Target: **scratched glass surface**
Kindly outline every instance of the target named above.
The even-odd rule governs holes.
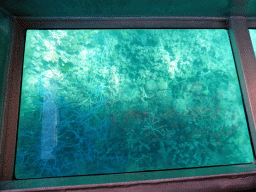
[[[107,174],[155,170],[162,170],[197,167],[249,163],[253,161],[253,156],[243,104],[227,30],[221,29],[112,29],[110,30],[28,30],[26,38],[19,120],[15,173],[16,178],[21,179],[79,175]]]

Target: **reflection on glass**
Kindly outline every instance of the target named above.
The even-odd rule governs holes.
[[[121,30],[28,30],[27,34],[23,72],[21,101],[15,174],[18,179],[79,175],[115,173],[194,167],[248,163],[253,162],[253,155],[241,95],[227,31],[219,29],[181,30],[131,29]]]

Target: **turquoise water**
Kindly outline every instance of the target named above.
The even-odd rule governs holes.
[[[254,53],[256,53],[256,29],[249,29],[249,31],[251,39],[253,45]]]
[[[227,31],[222,29],[122,29],[114,30],[28,30],[27,34],[24,60],[16,161],[15,168],[15,176],[19,179],[64,176],[131,172],[151,170],[159,170],[233,164],[249,163],[254,160],[243,104],[233,57]]]

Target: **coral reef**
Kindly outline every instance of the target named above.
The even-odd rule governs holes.
[[[125,161],[125,157],[119,155],[114,151],[110,149],[119,147],[111,144],[107,147],[106,145],[111,138],[109,115],[102,118],[97,117],[103,105],[107,102],[99,92],[104,88],[102,86],[96,90],[95,95],[101,99],[96,105],[86,111],[85,111],[66,102],[64,98],[58,98],[51,94],[44,97],[43,105],[40,111],[36,113],[40,113],[42,124],[38,123],[38,127],[34,130],[38,133],[29,132],[29,127],[36,127],[29,124],[20,124],[19,131],[20,132],[18,142],[20,146],[21,146],[17,152],[17,161],[19,164],[15,171],[20,173],[18,174],[25,173],[30,169],[38,171],[29,172],[26,176],[31,178],[42,177],[61,176],[75,174],[77,175],[102,173],[99,171],[104,170],[108,172],[115,172],[120,171],[120,168],[114,166],[113,162],[118,162],[122,165]],[[49,114],[45,119],[44,114],[47,110],[48,114],[54,106],[56,107],[59,115],[55,122],[48,119],[55,117]],[[50,130],[44,130],[44,125],[47,125],[47,127],[56,126],[57,132],[53,135]],[[32,143],[27,141],[33,135],[33,153],[31,146]],[[54,146],[49,146],[48,143],[53,141],[54,140]],[[43,91],[49,93],[46,89]],[[54,98],[55,104],[52,104]],[[52,105],[48,105],[50,101]]]
[[[30,178],[113,173],[194,167],[248,163],[253,159],[248,130],[238,81],[227,31],[218,29],[193,29],[162,30],[154,29],[112,30],[70,30],[28,31],[24,63],[16,164],[16,174],[20,178]],[[55,128],[51,134],[42,131],[42,127]],[[51,144],[48,150],[46,144],[50,139]]]

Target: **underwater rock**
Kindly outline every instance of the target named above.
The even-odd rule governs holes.
[[[146,91],[148,92],[160,90],[166,90],[168,88],[168,84],[166,80],[165,79],[161,77],[162,78],[160,78],[157,80],[156,81],[152,79],[147,81],[146,80],[145,87]]]
[[[168,88],[168,84],[166,80],[165,81],[162,77],[160,78],[159,79],[157,83],[158,89],[161,90],[166,90]]]
[[[189,84],[188,88],[190,92],[194,95],[201,95],[204,89],[204,85],[203,83],[198,81],[199,82],[193,82]]]
[[[146,81],[145,87],[146,89],[146,91],[150,92],[151,91],[155,91],[157,89],[157,85],[155,81],[156,80],[151,80],[153,79]]]
[[[188,109],[188,105],[190,105],[189,101],[185,99],[176,99],[174,103],[174,106],[176,110],[179,114],[184,114],[182,115],[186,116],[188,112],[187,107]]]

